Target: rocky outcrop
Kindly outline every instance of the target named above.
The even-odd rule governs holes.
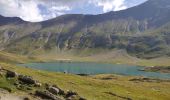
[[[51,100],[85,100],[85,99],[79,96],[78,93],[71,91],[67,91],[65,94],[65,91],[60,88],[56,85],[52,85],[45,83],[44,84],[39,82],[32,77],[31,76],[23,75],[19,75],[17,72],[8,70],[6,69],[2,69],[4,68],[0,67],[0,72],[2,72],[2,77],[6,76],[6,79],[7,77],[9,81],[11,79],[15,82],[13,83],[8,83],[10,84],[16,88],[16,89],[24,91],[30,91],[32,96],[35,97],[42,98],[46,100],[48,99]],[[10,92],[12,92],[12,89],[10,88],[4,88]],[[30,100],[27,98],[23,99],[26,100]]]
[[[61,95],[65,95],[64,91],[61,89],[56,85],[51,85],[53,86],[49,86],[48,85],[47,90],[56,95],[59,95],[57,94]]]
[[[37,81],[35,80],[30,76],[19,75],[18,80],[22,81],[23,83],[30,84],[37,84]]]
[[[35,95],[39,96],[45,99],[56,100],[64,100],[60,98],[53,94],[48,91],[36,91]]]

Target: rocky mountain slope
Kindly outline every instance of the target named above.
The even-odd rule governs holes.
[[[170,56],[170,28],[169,30],[170,24],[170,1],[166,0],[148,0],[148,1],[138,6],[130,8],[125,10],[113,12],[97,15],[85,15],[77,14],[63,15],[53,19],[41,22],[36,23],[26,22],[18,18],[8,18],[0,16],[0,46],[1,50],[3,50],[14,53],[25,54],[33,54],[38,51],[38,52],[42,51],[44,52],[51,51],[56,49],[69,51],[70,50],[80,50],[85,48],[92,49],[100,48],[113,50],[114,49],[123,49],[127,51],[131,55],[135,56],[139,58],[154,58],[162,56]]]

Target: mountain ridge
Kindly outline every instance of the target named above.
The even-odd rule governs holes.
[[[170,9],[166,7],[170,5],[170,1],[163,0],[149,0],[144,3],[140,5],[120,11],[110,12],[104,14],[94,15],[72,14],[63,15],[56,18],[41,22],[32,23],[30,22],[21,21],[16,18],[12,24],[9,19],[9,24],[5,22],[5,24],[0,26],[0,41],[1,45],[0,46],[3,50],[14,53],[27,54],[34,54],[33,51],[45,51],[45,52],[53,50],[57,48],[60,50],[66,50],[66,51],[70,50],[87,48],[92,49],[96,48],[111,49],[109,50],[118,49],[123,49],[127,51],[130,55],[135,56],[139,58],[153,58],[163,56],[170,56],[170,46],[168,37],[170,32],[167,28],[166,34],[159,30],[166,30],[161,26],[169,26],[170,20]],[[0,17],[0,21],[4,19]],[[159,34],[154,34],[155,31]]]

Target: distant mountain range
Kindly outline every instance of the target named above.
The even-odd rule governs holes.
[[[170,0],[148,0],[148,1],[138,6],[133,7],[125,10],[113,12],[109,12],[104,14],[96,15],[89,15],[75,14],[63,15],[53,19],[41,22],[34,23],[23,21],[22,19],[15,17],[6,17],[0,16],[0,49],[6,51],[14,53],[25,54],[23,55],[29,54],[33,54],[37,51],[42,51],[46,52],[57,49],[62,50],[80,50],[86,48],[93,49],[100,48],[113,50],[116,49],[122,49],[127,51],[129,55],[135,56],[139,58],[148,58],[146,59],[154,58],[162,56],[170,56]]]

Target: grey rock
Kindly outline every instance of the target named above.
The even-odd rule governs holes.
[[[11,78],[16,77],[19,75],[15,72],[7,70],[6,75],[7,78]]]
[[[22,81],[23,83],[30,84],[35,84],[39,83],[30,76],[19,75],[18,80]]]
[[[68,90],[66,94],[66,100],[85,100],[87,99],[81,97],[77,94],[78,93],[70,90]]]
[[[48,91],[56,95],[58,95],[60,93],[60,89],[56,87],[49,87]]]
[[[68,90],[66,94],[66,96],[67,98],[75,95],[78,95],[77,92],[74,92],[70,90]]]
[[[52,93],[56,95],[58,94],[61,95],[65,95],[64,91],[57,86],[58,85],[51,85],[53,86],[48,85],[47,90]]]
[[[39,82],[36,82],[35,85],[37,87],[41,87],[43,85]]]

